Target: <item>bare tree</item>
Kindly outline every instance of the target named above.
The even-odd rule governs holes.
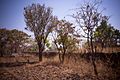
[[[98,24],[100,21],[102,17],[101,12],[97,11],[99,10],[99,5],[102,3],[100,2],[102,1],[98,0],[99,1],[95,0],[92,2],[85,2],[80,8],[74,9],[77,10],[75,15],[74,13],[72,16],[76,21],[80,28],[84,31],[85,35],[84,37],[88,39],[87,40],[88,46],[90,50],[89,53],[94,53],[93,40],[93,34],[95,29],[98,25]],[[92,56],[91,58],[94,68],[95,75],[98,75],[96,67],[94,58]]]
[[[43,5],[37,4],[33,4],[30,6],[28,6],[24,8],[24,13],[25,21],[27,26],[26,30],[27,29],[33,32],[36,40],[37,40],[37,42],[39,49],[39,61],[42,61],[42,53],[45,47],[45,43],[47,38],[49,34],[52,30],[53,25],[52,24],[52,20],[53,18],[52,13],[52,9],[49,7],[45,7],[44,3]]]

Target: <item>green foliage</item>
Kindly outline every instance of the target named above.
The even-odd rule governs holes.
[[[49,40],[46,40],[45,43],[46,43],[46,47],[50,49],[50,44]]]
[[[72,28],[72,23],[70,23],[65,20],[60,20],[62,21],[58,21],[57,26],[55,28],[55,33],[57,34],[55,39],[54,40],[54,44],[55,42],[57,49],[58,47],[58,50],[64,54],[66,53],[70,53],[71,51],[71,54],[74,50],[75,49],[72,49],[76,47],[76,43],[77,39],[73,36],[74,30],[73,26]]]
[[[18,52],[18,49],[20,52],[21,47],[22,47],[29,37],[27,34],[21,31],[15,29],[11,30],[4,29],[0,29],[0,50],[2,53],[3,54],[7,53]]]
[[[53,18],[52,13],[52,9],[49,7],[45,7],[45,5],[35,4],[30,5],[32,6],[28,6],[24,8],[24,13],[25,21],[27,26],[26,30],[27,29],[33,32],[34,32],[35,37],[38,43],[39,41],[41,44],[41,42],[45,44],[46,38],[47,38],[49,33],[52,31],[52,26],[53,28],[52,24],[52,20]]]
[[[50,32],[52,32],[52,28],[54,27],[54,23],[53,25],[55,17],[52,16],[52,9],[49,7],[45,7],[44,3],[43,5],[37,4],[33,4],[24,8],[24,13],[25,21],[27,26],[26,30],[27,29],[33,32],[36,40],[38,44],[39,50],[39,61],[42,61],[42,54],[41,54],[43,51],[44,50],[47,38]]]
[[[77,42],[78,42],[77,38],[73,36],[74,31],[74,27],[71,27],[74,25],[72,23],[68,22],[65,20],[59,20],[61,21],[57,20],[56,23],[56,27],[54,27],[53,37],[54,41],[56,47],[59,52],[59,59],[62,64],[64,61],[64,57],[66,53],[73,53],[76,49],[77,47],[78,49]]]
[[[118,43],[120,43],[119,41],[120,39],[120,31],[116,29],[112,26],[107,24],[107,21],[105,20],[101,20],[103,21],[99,24],[101,25],[97,27],[95,33],[94,34],[96,45],[99,44],[101,44],[101,47],[110,47],[119,46]]]

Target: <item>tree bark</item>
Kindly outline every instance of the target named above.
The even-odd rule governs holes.
[[[97,77],[98,75],[97,68],[95,62],[95,57],[94,59],[95,55],[93,45],[93,43],[92,38],[93,40],[92,36],[92,32],[91,35],[91,39],[90,37],[91,45],[91,54],[94,56],[91,56],[91,58],[94,70],[94,73]]]
[[[66,52],[66,48],[63,42],[63,50],[62,59],[62,63],[64,63],[64,59]]]
[[[39,61],[42,61],[42,54],[43,50],[44,50],[42,46],[44,46],[40,43],[38,43],[39,51]]]
[[[89,34],[89,29],[88,31],[87,37],[88,49],[88,54],[90,51],[90,44],[89,37],[90,39]]]
[[[59,58],[60,64],[62,62],[61,57],[61,53],[59,53]]]
[[[64,54],[63,52],[62,57],[62,61],[60,62],[64,63],[65,52]]]

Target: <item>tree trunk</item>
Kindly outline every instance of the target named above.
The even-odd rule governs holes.
[[[91,33],[91,39],[90,37],[91,45],[91,54],[94,56],[91,56],[91,58],[94,70],[94,73],[97,77],[98,75],[97,68],[95,62],[95,58],[94,60],[95,55],[93,45],[92,38],[93,40],[92,35]]]
[[[62,63],[64,63],[64,60],[66,52],[66,47],[64,45],[63,49],[64,51],[62,57]]]
[[[42,44],[40,43],[38,44],[39,50],[39,61],[42,61],[42,53],[44,49]]]
[[[90,39],[89,34],[89,29],[88,31],[87,37],[88,49],[88,54],[90,51],[90,44],[89,37]]]
[[[39,61],[42,61],[42,52],[39,46]]]
[[[94,73],[97,77],[98,75],[97,68],[95,62],[94,55],[92,58],[92,62],[94,70]]]
[[[61,55],[61,53],[59,53],[59,58],[60,64],[62,62]]]
[[[61,57],[61,63],[63,64],[64,63],[64,59],[66,51],[66,49],[64,47]]]
[[[64,63],[65,52],[64,54],[63,52],[62,57],[62,61],[60,62]]]

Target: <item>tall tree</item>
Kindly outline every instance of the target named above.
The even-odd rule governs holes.
[[[27,26],[26,30],[27,29],[33,32],[39,48],[39,61],[42,61],[42,53],[45,47],[45,43],[47,38],[49,34],[52,30],[52,20],[53,18],[52,13],[52,9],[49,7],[45,7],[44,3],[43,5],[37,4],[33,4],[30,6],[28,6],[24,8],[24,13],[25,21]]]
[[[99,9],[99,4],[100,6],[101,2],[102,1],[98,0],[99,1],[95,0],[92,2],[85,2],[81,7],[76,9],[77,10],[75,15],[74,13],[72,16],[76,21],[80,28],[84,31],[85,35],[86,35],[88,36],[83,36],[87,38],[87,42],[89,47],[89,50],[92,50],[88,52],[94,53],[93,40],[94,29],[98,26],[98,24],[100,21],[102,16],[98,9]],[[94,68],[95,75],[98,75],[96,67],[94,60],[94,59],[92,56],[91,58]]]

